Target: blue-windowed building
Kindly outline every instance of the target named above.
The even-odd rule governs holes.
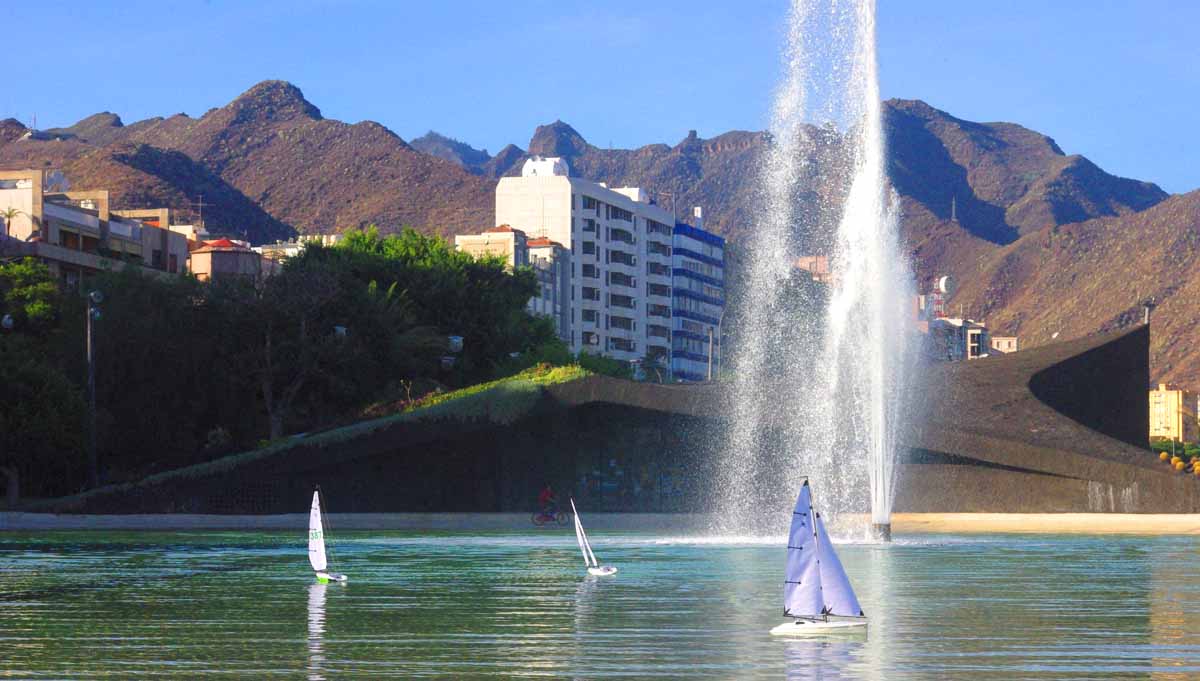
[[[674,379],[686,381],[703,381],[708,378],[711,357],[712,376],[716,378],[720,362],[726,354],[720,344],[725,302],[725,239],[698,227],[677,223],[673,230],[672,269],[672,341],[671,368]]]

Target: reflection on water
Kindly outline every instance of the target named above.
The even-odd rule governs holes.
[[[291,536],[254,533],[0,534],[0,674],[18,678],[135,677],[189,679],[211,671],[229,678],[505,678],[934,679],[1200,678],[1200,538],[947,537],[888,545],[843,545],[839,551],[870,620],[867,635],[785,640],[767,633],[781,618],[783,547],[769,543],[734,543],[640,534],[601,533],[607,560],[621,567],[618,576],[600,579],[582,573],[570,528],[525,534],[343,533],[338,555],[356,580],[345,587],[313,584],[303,547]]]
[[[325,630],[325,608],[327,583],[316,582],[310,585],[308,592],[308,681],[325,681],[325,660],[323,643]]]

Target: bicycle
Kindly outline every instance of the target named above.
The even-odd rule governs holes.
[[[542,511],[535,511],[531,517],[531,522],[536,526],[540,527],[548,524],[555,523],[559,525],[565,525],[570,521],[570,517],[568,513],[561,511],[552,514]]]

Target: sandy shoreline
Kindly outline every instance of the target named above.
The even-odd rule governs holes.
[[[919,534],[993,534],[997,533],[1052,534],[1200,535],[1200,514],[1097,514],[901,513],[893,516],[894,535]],[[0,531],[73,530],[133,530],[156,531],[217,530],[291,530],[307,527],[307,514],[249,515],[146,514],[136,515],[86,515],[0,512]],[[332,514],[328,519],[334,527],[346,530],[526,530],[532,527],[529,513],[366,513],[362,514]],[[588,516],[589,527],[598,530],[634,530],[682,533],[705,533],[716,518],[705,514],[627,513],[597,513]]]
[[[893,515],[893,532],[897,534],[949,533],[956,534],[987,533],[1075,534],[1182,535],[1200,535],[1200,514],[1109,514],[1069,513],[1019,514],[986,513],[906,513]]]

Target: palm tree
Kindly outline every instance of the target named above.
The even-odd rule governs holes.
[[[0,210],[0,217],[4,218],[3,232],[0,232],[0,236],[9,236],[9,226],[14,218],[23,213],[15,207],[9,207],[4,209]]]

